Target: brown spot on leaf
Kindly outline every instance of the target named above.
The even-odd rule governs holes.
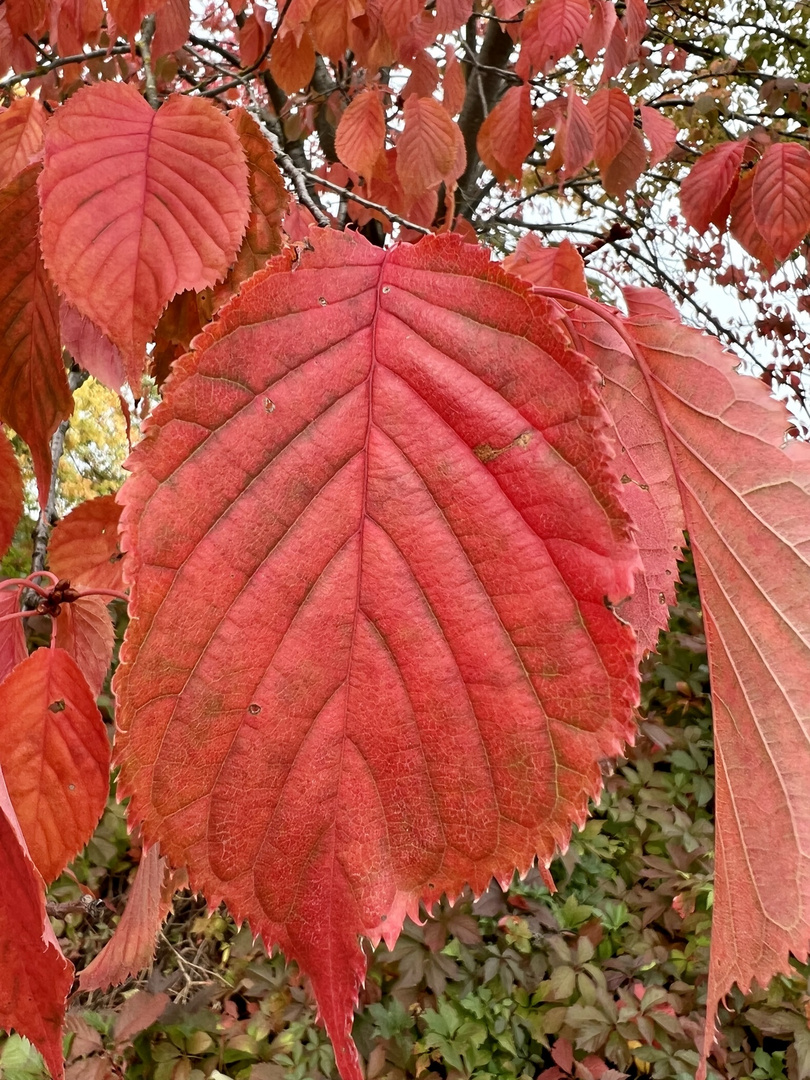
[[[524,448],[528,446],[532,438],[532,431],[526,431],[519,435],[504,447],[497,448],[485,443],[473,448],[473,453],[481,462],[486,464],[494,460],[507,451],[513,448]]]

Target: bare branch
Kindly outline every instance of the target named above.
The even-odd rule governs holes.
[[[154,72],[152,67],[151,44],[155,31],[155,16],[152,14],[145,17],[141,26],[139,40],[139,50],[143,66],[145,79],[145,97],[153,109],[157,110],[160,103]]]

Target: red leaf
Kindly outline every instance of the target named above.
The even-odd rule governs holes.
[[[188,38],[190,26],[190,0],[165,0],[157,9],[155,16],[155,30],[152,47],[153,56],[157,58],[176,51],[182,49]]]
[[[28,654],[22,620],[16,619],[0,622],[0,683],[9,672],[26,658]],[[0,618],[11,613],[19,610],[19,590],[11,587],[0,589]]]
[[[456,134],[457,126],[438,101],[432,98],[422,98],[412,95],[404,103],[404,128],[397,142],[397,174],[407,195],[418,196],[438,186],[453,169],[457,153]]]
[[[646,165],[646,150],[641,132],[636,126],[631,126],[624,146],[603,172],[601,177],[604,190],[624,200],[626,193],[634,188]]]
[[[78,976],[80,991],[104,990],[122,983],[149,967],[152,962],[157,934],[163,920],[171,909],[172,892],[166,860],[160,856],[158,844],[144,852],[138,866],[122,917],[113,935],[100,952]]]
[[[640,110],[643,132],[651,147],[650,160],[650,166],[654,167],[667,158],[676,144],[677,134],[677,128],[673,121],[666,117],[657,109],[647,106],[641,106]]]
[[[44,128],[47,115],[41,103],[33,98],[27,97],[13,101],[10,107],[0,114],[0,188],[5,187],[25,168],[32,162],[42,149]]]
[[[131,40],[135,37],[145,16],[155,9],[157,5],[155,0],[107,0],[107,8],[115,24],[118,33]]]
[[[242,107],[235,107],[228,115],[238,136],[247,161],[249,170],[250,214],[245,235],[234,264],[224,281],[214,288],[218,304],[238,290],[242,283],[260,268],[273,256],[281,252],[283,246],[282,219],[290,201],[280,172],[269,144],[255,120]],[[187,300],[197,303],[193,293],[187,293]],[[173,303],[181,301],[179,296]]]
[[[455,116],[460,113],[466,94],[466,84],[461,66],[452,46],[448,45],[446,49],[446,60],[442,82],[442,89],[443,95],[442,104],[450,116]]]
[[[169,1001],[168,995],[164,993],[153,994],[143,990],[138,990],[130,997],[126,999],[116,1017],[114,1030],[116,1042],[120,1047],[132,1041],[134,1036],[145,1030],[157,1021],[164,1011]]]
[[[120,352],[98,329],[93,323],[69,304],[63,301],[59,307],[60,334],[63,345],[77,364],[104,385],[116,392],[120,390],[126,379]]]
[[[753,170],[748,170],[742,174],[730,208],[730,232],[741,246],[764,266],[768,274],[773,274],[776,267],[776,260],[772,249],[759,232],[755,219],[752,191],[754,176]]]
[[[608,380],[619,379],[631,388],[626,417],[613,410],[618,430],[636,436],[639,448],[668,446],[673,476],[667,482],[663,466],[651,475],[670,488],[672,503],[680,495],[696,566],[706,630],[714,706],[716,761],[716,867],[705,1054],[712,1048],[716,1005],[735,982],[745,994],[755,980],[764,987],[776,972],[790,972],[789,951],[804,962],[810,939],[810,859],[807,854],[810,818],[805,786],[810,760],[804,723],[810,704],[810,629],[806,599],[810,591],[810,558],[805,530],[810,514],[810,447],[798,440],[783,444],[790,416],[759,380],[736,375],[735,360],[716,340],[674,322],[643,317],[628,322],[638,357],[631,362],[626,351],[595,354]]]
[[[13,448],[4,431],[0,428],[0,556],[5,554],[11,543],[23,509],[22,501],[23,497],[22,479]]]
[[[535,143],[529,84],[510,87],[484,120],[477,135],[477,150],[482,161],[501,184],[510,178],[520,179],[525,160]]]
[[[439,78],[438,64],[428,51],[423,49],[418,52],[411,62],[411,73],[401,93],[401,97],[405,100],[413,93],[420,97],[431,97],[438,86]]]
[[[598,366],[604,377],[604,400],[613,420],[621,450],[619,457],[624,503],[637,527],[642,567],[637,574],[632,597],[620,607],[620,615],[632,625],[638,637],[639,652],[643,654],[656,648],[659,632],[667,627],[669,606],[675,603],[675,585],[678,579],[678,561],[683,543],[684,517],[674,471],[651,392],[636,362],[619,336],[602,318],[581,307],[575,308],[569,315],[577,331],[579,344]]]
[[[57,12],[52,6],[51,23],[51,30],[53,43],[58,45],[61,56],[75,55],[82,52],[85,44],[97,44],[104,16],[101,0],[56,0]]]
[[[94,697],[98,697],[101,692],[111,660],[114,642],[113,626],[104,598],[99,596],[88,596],[64,605],[56,621],[56,645],[70,654],[83,674]]]
[[[801,243],[810,228],[810,151],[796,143],[776,143],[769,147],[755,168],[752,191],[754,218],[764,240],[771,248],[776,258],[782,262]]]
[[[590,14],[589,0],[538,0],[526,9],[521,28],[521,58],[530,65],[532,72],[548,74],[556,63],[575,48],[587,26]]]
[[[764,987],[776,972],[789,972],[788,951],[804,960],[810,939],[810,859],[807,854],[810,819],[805,787],[810,761],[803,721],[809,704],[807,597],[810,593],[810,570],[805,527],[810,515],[810,447],[796,440],[783,447],[789,415],[758,379],[738,377],[732,367],[738,362],[713,339],[683,326],[635,320],[631,328],[648,367],[646,374],[676,466],[699,583],[706,630],[713,695],[716,755],[716,876],[705,1049],[712,1045],[716,1004],[736,982],[745,994],[755,979]]]
[[[551,1055],[556,1064],[567,1073],[571,1073],[574,1061],[572,1044],[566,1038],[556,1038],[551,1048]]]
[[[582,36],[582,48],[587,58],[593,63],[596,59],[599,52],[607,47],[614,24],[617,19],[615,6],[607,0],[594,0],[592,7],[590,21]]]
[[[104,725],[84,677],[72,657],[61,649],[39,648],[12,671],[0,685],[0,764],[31,858],[47,884],[54,880],[89,840],[103,812],[109,789],[109,743]]]
[[[0,1026],[7,1031],[13,1029],[30,1040],[42,1054],[53,1080],[62,1080],[64,1073],[62,1054],[62,1030],[66,999],[73,980],[73,967],[61,952],[46,914],[43,883],[26,850],[22,834],[0,771],[0,972]]]
[[[626,0],[624,22],[626,33],[628,60],[635,60],[639,54],[639,47],[646,33],[649,12],[645,0]]]
[[[72,400],[63,363],[58,331],[58,299],[42,262],[37,236],[39,213],[36,182],[40,167],[31,164],[0,192],[0,319],[0,418],[28,443],[36,475],[41,505],[46,504],[52,468],[50,438],[61,420],[68,418],[72,411]]]
[[[213,904],[221,899],[269,943],[276,942],[309,974],[345,1080],[361,1075],[349,1036],[352,1008],[366,966],[356,936],[396,938],[406,914],[469,881],[475,891],[551,855],[602,783],[598,760],[615,752],[632,732],[631,713],[637,690],[632,634],[605,605],[628,594],[636,562],[614,475],[593,368],[565,345],[551,306],[487,260],[487,252],[447,235],[383,251],[352,235],[316,230],[297,270],[283,257],[251,281],[176,365],[167,393],[128,464],[133,473],[122,492],[133,612],[116,679],[122,795],[132,795],[131,813]],[[212,578],[227,551],[229,573]],[[246,622],[254,635],[251,649],[243,649]],[[193,753],[195,769],[177,773]]]
[[[121,511],[112,494],[88,500],[75,508],[54,528],[49,545],[49,567],[59,578],[68,580],[76,587],[119,590],[123,588],[121,569],[122,556],[119,544],[118,527]]]
[[[269,38],[270,28],[267,22],[265,9],[259,5],[255,5],[239,29],[239,55],[243,68],[250,68],[257,64],[267,45]]]
[[[565,176],[570,177],[575,175],[591,161],[594,153],[594,126],[592,118],[585,104],[570,84],[567,90],[567,116],[566,120],[563,155]]]
[[[686,221],[699,233],[705,233],[710,223],[715,223],[722,234],[725,228],[731,201],[739,180],[739,171],[747,144],[747,140],[722,143],[700,157],[682,182],[680,192],[681,208]]]
[[[37,40],[45,27],[48,13],[48,0],[5,0],[6,15],[11,32],[14,37],[22,37],[27,35]]]
[[[278,85],[288,94],[293,94],[308,86],[312,78],[316,62],[316,53],[310,33],[304,31],[299,40],[294,33],[281,34],[274,43],[269,58],[270,71]]]
[[[372,88],[361,91],[352,101],[340,119],[335,136],[335,146],[338,157],[348,168],[365,177],[373,176],[376,165],[384,151],[386,126],[384,114],[378,91]]]
[[[203,289],[221,279],[236,256],[247,222],[249,206],[246,163],[235,132],[224,116],[205,100],[174,95],[155,113],[131,85],[106,82],[82,89],[57,111],[48,126],[45,143],[45,166],[39,183],[42,206],[42,245],[45,262],[63,295],[120,349],[133,389],[139,386],[145,346],[164,307],[175,294],[186,289]]]
[[[533,284],[554,286],[588,296],[583,259],[568,239],[564,239],[559,246],[548,246],[534,233],[527,233],[518,242],[515,252],[504,260],[504,268],[510,272]]]
[[[670,320],[680,323],[680,314],[670,298],[662,290],[652,287],[643,287],[625,286],[622,291],[627,305],[629,316],[648,316],[652,318]]]
[[[594,157],[600,171],[604,172],[621,151],[633,126],[633,107],[626,93],[620,89],[604,88],[596,92],[589,101],[587,107],[593,121],[594,133]]]

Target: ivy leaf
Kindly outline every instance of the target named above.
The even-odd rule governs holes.
[[[43,882],[26,850],[24,839],[0,770],[0,970],[4,973],[0,983],[0,1026],[7,1031],[13,1029],[30,1040],[42,1054],[53,1080],[63,1080],[62,1033],[66,999],[73,980],[73,966],[62,954],[46,914]]]
[[[106,729],[84,676],[71,656],[60,648],[39,648],[10,672],[0,685],[0,765],[30,856],[46,883],[53,881],[89,840],[103,812],[109,789],[110,752]]]
[[[45,163],[40,182],[42,248],[45,261],[62,295],[120,349],[132,388],[139,388],[146,344],[168,300],[185,289],[203,290],[225,276],[239,249],[249,214],[247,166],[236,133],[225,117],[204,99],[173,95],[156,113],[131,85],[105,82],[80,90],[58,111],[48,126],[45,142]]]
[[[356,935],[395,940],[406,915],[469,882],[477,892],[540,859],[546,864],[602,785],[598,760],[616,753],[631,733],[637,686],[632,632],[609,609],[629,593],[637,558],[623,510],[593,368],[567,346],[553,307],[452,234],[382,251],[355,235],[316,230],[298,268],[282,256],[254,278],[176,364],[165,399],[149,421],[122,494],[133,612],[116,678],[122,795],[132,796],[131,814],[213,904],[222,899],[269,944],[277,941],[310,977],[345,1080],[361,1076],[349,1031],[365,963]],[[228,574],[213,578],[227,551]],[[242,647],[249,624],[254,645]]]

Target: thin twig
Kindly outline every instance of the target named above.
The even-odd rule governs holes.
[[[317,204],[307,189],[306,180],[309,174],[304,170],[299,169],[282,147],[279,140],[273,131],[273,118],[265,108],[255,104],[250,110],[257,114],[267,131],[267,137],[279,166],[290,180],[301,203],[309,209],[318,224],[322,227],[330,227],[329,218]]]
[[[383,205],[369,200],[357,194],[353,191],[335,184],[320,177],[316,174],[304,171],[303,175],[312,182],[363,206],[367,208],[381,212],[391,221],[396,223],[405,228],[411,229],[424,235],[431,235],[432,229],[412,222],[393,212]]]
[[[53,70],[73,64],[83,63],[89,60],[102,58],[112,55],[122,55],[130,52],[130,45],[117,45],[104,49],[99,49],[84,53],[77,54],[65,57],[59,57],[49,63],[41,65],[31,70],[10,76],[0,82],[0,90],[8,89],[17,84],[46,74]]]
[[[145,97],[154,110],[158,110],[160,102],[155,77],[152,65],[151,46],[155,31],[155,14],[145,16],[141,25],[139,40],[139,49],[145,77]]]

